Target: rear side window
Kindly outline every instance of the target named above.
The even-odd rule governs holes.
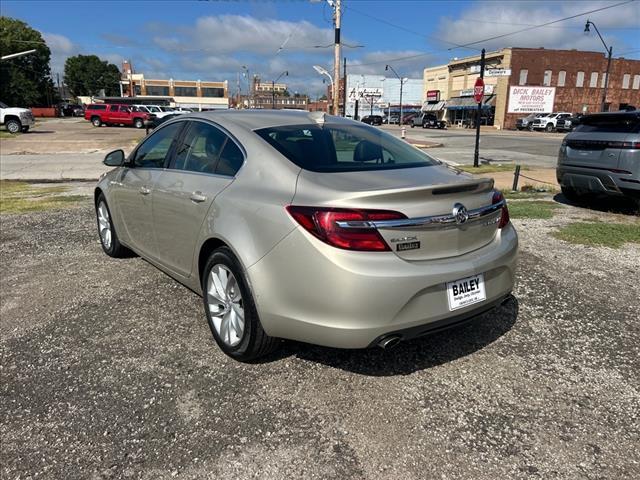
[[[232,141],[228,139],[225,145],[216,168],[216,173],[220,175],[230,176],[234,176],[240,168],[244,161],[244,157],[239,147]]]
[[[315,124],[306,125],[272,127],[259,130],[255,132],[290,161],[303,169],[318,172],[367,171],[430,166],[440,163],[411,145],[380,130],[368,126],[328,124],[322,126]]]
[[[598,132],[621,133],[640,133],[640,115],[626,114],[608,114],[604,115],[585,116],[580,119],[580,125],[573,131],[580,132]]]
[[[224,145],[227,138],[225,134],[218,129],[210,125],[199,122],[190,122],[188,129],[176,151],[173,168],[187,171],[213,174]]]
[[[88,110],[106,110],[106,105],[89,105],[88,108]]]

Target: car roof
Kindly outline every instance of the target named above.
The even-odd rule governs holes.
[[[321,123],[323,117],[325,122],[338,123],[353,123],[353,121],[341,117],[328,115],[321,112],[311,112],[299,110],[259,110],[247,109],[245,110],[218,110],[203,112],[199,112],[183,115],[183,118],[199,118],[209,120],[223,125],[227,123],[231,123],[248,130],[252,130],[278,126],[301,125],[306,124]]]

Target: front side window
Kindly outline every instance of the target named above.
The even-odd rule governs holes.
[[[336,172],[382,170],[415,167],[436,166],[439,162],[411,145],[380,130],[363,125],[352,125],[326,124],[322,126],[315,124],[273,127],[257,130],[256,133],[290,161],[303,169],[318,172]]]
[[[172,168],[187,171],[213,174],[227,137],[223,132],[209,124],[198,122],[190,122],[188,129],[176,151],[175,159]]]
[[[135,153],[134,160],[135,167],[140,168],[163,168],[167,156],[175,139],[182,128],[183,122],[178,122],[166,126],[155,132],[139,146]]]

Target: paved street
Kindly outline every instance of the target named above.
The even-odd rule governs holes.
[[[25,180],[62,180],[77,179],[94,180],[107,169],[101,163],[105,153],[117,148],[122,148],[128,153],[144,135],[144,131],[121,127],[107,127],[95,128],[83,119],[56,119],[41,122],[33,133],[0,140],[0,179]],[[559,147],[564,135],[532,132],[495,131],[487,129],[482,131],[480,157],[499,163],[517,163],[537,168],[555,167]],[[407,139],[441,143],[442,147],[429,149],[428,153],[453,164],[472,164],[475,138],[475,131],[464,129],[435,130],[418,128],[407,128]],[[400,130],[398,126],[382,128],[400,137]]]
[[[555,167],[559,148],[564,134],[554,133],[503,131],[485,129],[481,130],[480,150],[480,160],[488,160],[498,163],[509,163],[525,165],[538,168],[544,168]],[[448,162],[456,164],[472,164],[475,144],[475,130],[452,128],[445,130],[414,128],[406,127],[406,138],[442,143],[442,147],[429,150],[428,153]],[[392,132],[395,136],[400,136],[400,128],[396,126],[384,126],[383,128]]]
[[[2,216],[0,234],[0,352],[2,360],[0,391],[1,478],[94,479],[124,478],[157,479],[453,479],[467,480],[526,479],[640,479],[637,450],[640,439],[638,295],[627,281],[639,276],[640,245],[627,245],[618,250],[567,244],[550,235],[558,226],[580,219],[626,222],[631,218],[562,205],[551,220],[516,220],[521,246],[516,288],[509,302],[477,323],[397,346],[391,350],[346,351],[288,342],[274,355],[257,364],[240,364],[229,359],[214,346],[199,298],[140,258],[113,259],[103,255],[98,241],[90,199],[81,206],[58,211]]]

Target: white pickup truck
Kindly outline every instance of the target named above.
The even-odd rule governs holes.
[[[32,113],[29,109],[13,107],[9,107],[0,101],[0,125],[4,125],[7,131],[13,134],[21,132],[27,132],[29,128],[35,125],[35,121]]]
[[[572,116],[572,114],[567,112],[555,112],[557,113],[552,113],[545,116],[538,117],[534,119],[531,128],[535,130],[546,130],[547,132],[551,132],[555,130],[557,125],[557,121],[562,118],[568,118]]]

